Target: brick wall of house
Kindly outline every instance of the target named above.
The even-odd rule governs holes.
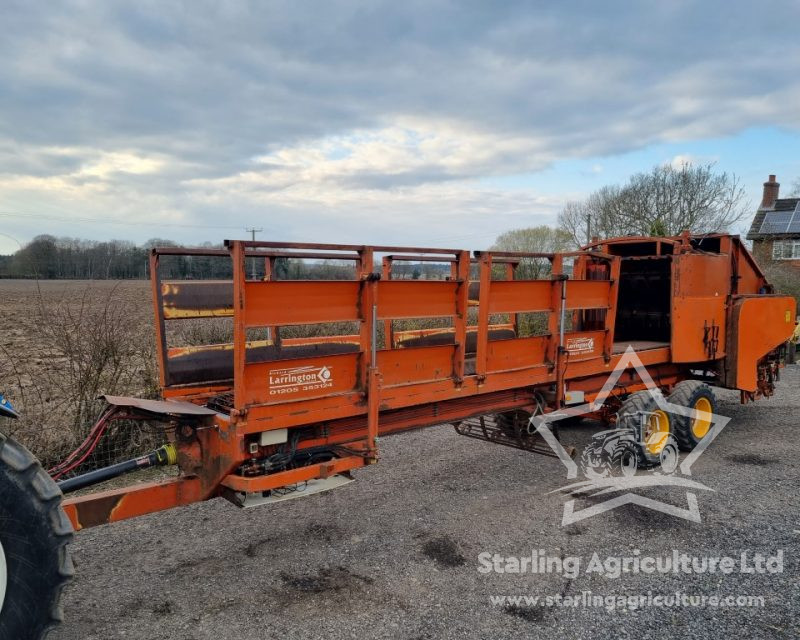
[[[774,239],[758,239],[753,241],[753,255],[756,261],[760,266],[765,267],[769,265],[784,266],[791,266],[800,270],[800,260],[772,260]]]
[[[771,262],[772,250],[772,240],[754,240],[753,243],[752,252],[755,259],[758,264],[764,266]]]

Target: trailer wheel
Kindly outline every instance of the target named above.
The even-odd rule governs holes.
[[[642,466],[652,466],[660,463],[660,454],[670,440],[670,436],[673,430],[673,416],[659,408],[653,395],[649,391],[645,390],[631,394],[625,399],[617,413],[617,426],[621,428],[631,424],[637,424],[641,413],[651,414],[644,435],[644,440],[638,448]]]
[[[19,640],[39,640],[62,621],[63,615],[59,603],[62,588],[74,572],[67,546],[73,535],[72,526],[61,506],[62,492],[29,451],[14,440],[0,434],[0,638]]]
[[[694,380],[688,380],[677,383],[668,399],[670,403],[699,410],[709,414],[715,413],[717,404],[714,392],[708,384]],[[685,451],[691,451],[708,433],[711,427],[711,419],[707,417],[674,416],[674,434],[680,448]]]

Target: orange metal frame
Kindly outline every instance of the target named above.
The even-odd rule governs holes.
[[[344,472],[378,461],[377,436],[412,428],[459,421],[473,416],[535,406],[534,391],[546,391],[550,410],[563,406],[566,390],[583,391],[587,400],[593,399],[622,356],[613,348],[622,264],[634,247],[651,247],[652,258],[671,260],[673,332],[686,332],[686,337],[638,351],[638,357],[664,389],[689,376],[697,366],[720,371],[719,383],[751,393],[758,360],[789,336],[794,327],[794,301],[769,294],[769,285],[737,238],[708,235],[716,251],[698,251],[695,240],[686,235],[668,239],[622,239],[598,243],[579,252],[553,254],[505,253],[423,248],[229,241],[225,250],[154,249],[150,263],[162,397],[205,404],[217,397],[227,397],[228,408],[174,437],[182,476],[168,481],[65,500],[65,509],[77,529],[236,492],[262,492]],[[276,445],[260,446],[260,434],[284,428],[298,435],[297,450],[336,446],[337,456],[330,460],[262,475],[245,475],[237,471],[245,462],[274,453]],[[168,255],[220,257],[232,260],[233,281],[162,281],[160,260]],[[167,324],[185,319],[230,318],[233,324],[232,344],[169,348]],[[346,260],[355,265],[353,280],[274,280],[276,259],[291,259]],[[317,338],[280,338],[280,327],[341,322],[358,324],[359,332]],[[449,263],[448,278],[440,280],[393,279],[393,265],[400,261]],[[201,372],[184,363],[218,360],[226,373],[187,382],[173,379],[179,362],[191,376]],[[551,277],[541,280],[517,279],[519,263],[530,258],[550,260]],[[424,318],[449,318],[449,328],[395,331],[393,321]],[[545,313],[547,329],[541,335],[519,336],[520,314]],[[762,338],[738,360],[742,335],[755,331],[766,315],[773,335]],[[644,387],[632,370],[620,380],[619,394],[628,393]],[[264,279],[248,278],[247,259],[264,260]],[[724,334],[709,352],[709,327],[718,326]],[[248,339],[249,331],[269,329],[268,339]],[[374,274],[374,258],[383,253],[380,275]],[[513,337],[492,338],[497,330],[510,330]],[[574,261],[571,278],[564,273],[566,259]],[[273,350],[270,357],[258,358],[259,350]],[[735,338],[725,331],[740,323]],[[750,387],[738,385],[737,370]],[[756,304],[769,300],[765,314]]]

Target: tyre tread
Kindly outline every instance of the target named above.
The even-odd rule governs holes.
[[[695,380],[684,380],[675,385],[672,392],[668,398],[668,402],[685,407],[689,406],[693,397],[700,389],[707,389],[713,400],[712,407],[715,407],[715,400],[712,388],[707,384],[701,381]],[[676,416],[674,423],[674,435],[681,450],[686,451],[692,450],[696,444],[693,440],[690,432],[691,426],[691,421],[681,416]]]
[[[623,401],[617,413],[617,426],[621,423],[620,417],[627,413],[636,413],[648,410],[654,399],[650,391],[646,390],[642,390],[631,394]],[[637,446],[636,449],[638,463],[641,468],[645,468],[654,465],[654,460],[649,458],[645,455],[643,446]],[[672,421],[669,422],[672,430]]]
[[[38,640],[44,638],[63,621],[63,611],[60,605],[60,598],[63,588],[72,578],[75,572],[68,546],[73,537],[73,527],[61,504],[63,494],[35,457],[22,445],[12,438],[0,434],[0,461],[7,466],[10,475],[15,476],[20,486],[25,487],[28,493],[33,499],[35,509],[46,515],[46,521],[50,523],[54,543],[57,549],[58,565],[57,571],[60,581],[52,588],[52,600],[47,607],[49,619],[39,623],[38,635],[32,636]]]

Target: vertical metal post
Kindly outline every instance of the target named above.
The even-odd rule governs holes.
[[[460,386],[463,382],[465,372],[467,331],[469,300],[470,255],[468,251],[460,251],[457,255],[457,260],[451,264],[451,271],[457,284],[455,291],[455,301],[454,332],[455,346],[453,364],[453,375],[455,386]]]
[[[272,280],[274,270],[275,258],[273,257],[266,257],[264,260],[264,267],[265,271],[263,280],[266,282]],[[277,339],[273,340],[273,335],[274,337],[277,333],[274,327],[268,326],[266,329],[267,335],[266,333],[267,340],[277,344]]]
[[[159,379],[162,390],[167,386],[169,378],[168,371],[168,360],[165,325],[163,306],[163,298],[160,274],[159,269],[159,257],[154,248],[149,257],[151,283],[153,303],[153,308],[155,315],[155,323],[157,354],[159,369]]]
[[[568,355],[564,345],[567,299],[566,295],[567,279],[567,275],[563,274],[560,276],[561,288],[560,302],[559,335],[559,341],[556,358],[556,407],[562,407],[566,392],[564,380],[565,368],[568,362]]]
[[[373,294],[372,317],[372,327],[371,350],[370,367],[375,368],[376,366],[377,336],[377,305],[375,301],[375,297]]]
[[[515,277],[515,273],[519,263],[514,262],[510,262],[506,264],[506,279],[509,281],[514,281]],[[509,318],[514,332],[517,337],[519,337],[518,317],[518,313],[511,313]]]
[[[563,351],[564,344],[566,309],[566,294],[567,280],[565,276],[561,281],[561,301],[559,337],[559,348]]]
[[[359,382],[362,390],[366,392],[368,388],[368,371],[370,367],[370,355],[373,343],[372,306],[377,303],[374,295],[377,290],[373,287],[372,282],[375,278],[372,272],[373,266],[373,252],[371,247],[364,247],[359,251],[360,257],[356,275],[360,283],[360,295],[359,300],[361,321],[359,343],[361,353],[359,367]]]
[[[476,374],[479,384],[485,380],[488,366],[489,322],[489,308],[492,264],[491,253],[484,252],[479,255],[480,283],[478,317],[476,359]]]
[[[394,337],[393,324],[391,319],[386,319],[384,322],[384,348],[389,349],[394,348]],[[382,259],[382,280],[390,280],[392,277],[392,268],[393,262],[391,256],[387,256]]]
[[[368,451],[367,462],[372,463],[377,462],[378,452],[377,446],[379,422],[381,378],[377,364],[377,320],[378,314],[377,305],[379,276],[374,274],[366,284],[370,290],[370,297],[372,303],[371,314],[371,330],[370,363],[367,372],[367,402],[368,406],[367,419],[367,443]]]
[[[233,337],[234,345],[234,406],[237,411],[243,412],[245,403],[245,376],[246,350],[245,296],[246,280],[245,250],[242,241],[233,241],[231,249],[233,273],[234,313],[234,333]]]
[[[615,257],[610,261],[609,270],[609,275],[610,283],[608,307],[605,316],[605,325],[604,358],[606,363],[610,362],[612,356],[618,299],[619,284],[621,269],[621,258]]]
[[[561,300],[559,282],[562,277],[562,254],[554,254],[552,258],[551,271],[551,289],[550,312],[548,315],[548,329],[549,337],[546,356],[549,365],[555,367],[557,358],[558,344],[557,336],[560,336],[560,324],[559,320],[561,313]]]
[[[556,384],[556,406],[561,408],[564,394],[563,376],[564,348],[564,339],[566,308],[566,288],[565,281],[567,277],[563,272],[563,255],[555,254],[552,260],[552,267],[551,312],[549,316],[549,323],[550,338],[548,346],[548,357],[553,364]]]

